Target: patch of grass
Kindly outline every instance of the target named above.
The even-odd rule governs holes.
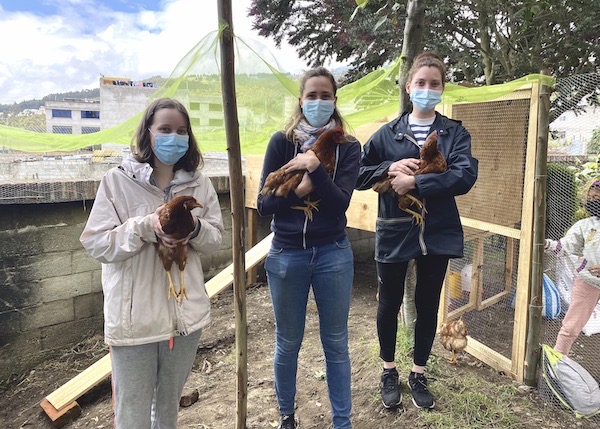
[[[431,411],[415,410],[411,408],[406,409],[410,415],[411,427],[418,428],[470,429],[513,428],[523,428],[522,414],[514,411],[528,409],[532,406],[528,399],[520,396],[507,378],[507,384],[498,384],[482,379],[480,373],[462,367],[456,368],[446,362],[444,358],[436,353],[432,353],[427,364],[427,375],[430,381],[429,387],[436,400],[436,408]],[[398,329],[396,351],[396,360],[398,368],[401,373],[406,374],[411,370],[413,361],[413,338],[401,324]],[[404,393],[410,395],[406,386],[403,386]],[[376,349],[378,354],[378,343]]]
[[[436,411],[420,413],[418,419],[419,427],[436,428],[513,428],[522,427],[522,424],[512,405],[515,401],[520,402],[523,408],[529,406],[528,401],[519,396],[512,385],[502,385],[486,386],[477,374],[461,371],[461,373],[439,378],[430,384],[431,391],[437,399]]]

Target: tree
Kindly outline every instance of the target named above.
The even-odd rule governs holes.
[[[43,114],[20,114],[18,115],[12,115],[7,117],[1,121],[3,124],[11,127],[20,128],[32,131],[41,132],[46,132],[46,116]]]
[[[435,51],[445,57],[456,81],[491,84],[506,81],[548,68],[553,76],[562,77],[577,73],[599,72],[600,35],[596,18],[600,15],[600,3],[596,0],[440,0],[425,11],[424,47]],[[321,64],[328,60],[350,61],[349,78],[353,80],[379,67],[387,61],[397,58],[401,48],[407,10],[406,1],[371,0],[364,2],[363,13],[358,13],[349,21],[356,4],[355,0],[253,0],[249,12],[253,20],[253,26],[261,35],[272,38],[278,43],[285,40],[297,48],[298,54],[312,65]]]
[[[415,57],[422,49],[423,30],[424,24],[425,9],[426,7],[425,0],[408,0],[407,5],[407,9],[406,20],[404,28],[404,36],[401,57],[401,62],[399,82],[400,90],[400,111],[405,112],[410,111],[411,102],[406,91],[406,84],[410,67]]]
[[[593,133],[588,145],[588,154],[593,154],[595,155],[600,154],[600,127],[598,127],[593,130]]]

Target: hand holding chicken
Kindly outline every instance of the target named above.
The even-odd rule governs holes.
[[[158,240],[155,245],[160,259],[167,274],[169,283],[168,298],[172,295],[180,302],[187,296],[183,274],[187,260],[189,238],[195,229],[197,220],[191,213],[193,209],[203,207],[193,196],[179,196],[174,198],[166,204],[159,206],[153,215],[153,224]],[[174,261],[177,264],[180,272],[180,291],[176,292],[170,271]]]
[[[442,173],[446,171],[447,167],[446,159],[439,150],[437,145],[438,135],[435,129],[427,138],[420,150],[420,160],[412,159],[402,160],[392,164],[393,168],[388,171],[389,176],[371,186],[376,192],[381,193],[389,192],[397,196],[399,208],[412,215],[417,226],[424,222],[423,215],[416,210],[423,210],[426,213],[425,207],[422,201],[411,192],[406,192],[406,189],[411,189],[408,185],[407,179],[411,180],[414,188],[414,178],[409,177],[415,175],[431,173]],[[415,210],[410,207],[417,206]]]
[[[312,185],[307,173],[309,170],[310,166],[318,167],[318,163],[314,164],[317,159],[331,177],[335,167],[337,145],[343,142],[345,134],[342,127],[336,127],[323,132],[312,146],[308,152],[299,154],[285,165],[269,174],[266,178],[261,193],[264,196],[273,195],[287,197],[291,191],[295,190],[300,186],[301,191],[304,196],[312,190]],[[306,206],[300,207],[295,205],[293,208],[303,210],[308,218],[312,221],[312,210],[318,210],[318,202],[305,201]]]

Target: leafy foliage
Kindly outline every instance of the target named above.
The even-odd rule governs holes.
[[[427,9],[424,33],[424,46],[444,56],[456,81],[492,84],[510,80],[548,68],[553,76],[562,77],[577,73],[598,72],[600,65],[600,35],[597,18],[600,14],[600,2],[592,0],[468,0],[457,2],[453,0],[440,0]],[[253,25],[261,35],[272,38],[278,43],[286,40],[297,49],[300,56],[314,66],[330,60],[349,61],[351,69],[347,77],[353,80],[377,68],[386,62],[399,56],[401,50],[407,5],[406,1],[373,0],[358,2],[351,0],[253,0],[249,13],[253,20]],[[359,2],[362,8],[350,19]]]
[[[403,17],[406,12],[405,5],[399,3],[395,10],[384,1],[370,1],[365,3],[364,10],[356,14],[350,23],[352,13],[356,5],[355,0],[298,1],[294,0],[253,0],[248,14],[253,18],[253,28],[259,31],[260,35],[271,38],[278,44],[285,40],[297,49],[299,56],[308,61],[311,66],[323,65],[327,60],[351,61],[351,70],[348,76],[352,81],[376,69],[387,61],[395,58],[399,55],[402,45]],[[390,13],[389,19],[377,26],[379,19],[386,13]]]
[[[588,147],[588,153],[591,154],[600,154],[600,127],[598,127],[593,130],[592,137],[590,140]]]
[[[579,207],[577,186],[575,174],[572,170],[565,166],[557,163],[549,163],[547,166],[547,186],[546,209],[546,232],[545,237],[556,240],[564,236],[565,231],[572,225],[575,218],[575,214]]]

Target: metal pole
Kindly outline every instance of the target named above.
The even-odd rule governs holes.
[[[541,85],[539,98],[536,157],[534,193],[534,205],[533,244],[531,264],[531,288],[525,358],[524,380],[527,385],[536,386],[536,372],[540,356],[541,321],[543,280],[543,249],[545,237],[546,214],[547,172],[547,159],[549,124],[550,96],[551,87]],[[546,71],[540,73],[548,75]]]
[[[241,155],[235,84],[234,53],[232,9],[231,0],[218,0],[218,7],[219,27],[222,28],[220,36],[221,75],[224,121],[226,132],[230,179],[230,191],[232,222],[232,243],[234,274],[233,286],[236,335],[236,369],[237,379],[236,418],[235,429],[245,429],[247,414],[247,386],[248,382],[247,367],[247,328],[246,303],[245,248],[244,190],[241,163]]]

